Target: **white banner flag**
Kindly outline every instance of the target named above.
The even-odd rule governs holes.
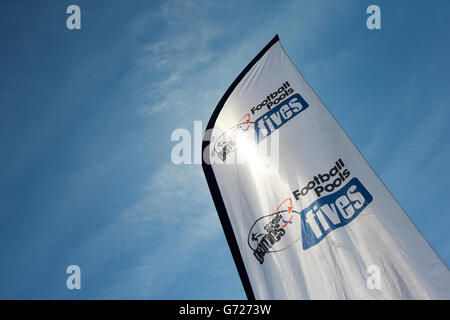
[[[324,105],[287,56],[276,36],[243,71],[227,91],[219,103],[207,127],[203,144],[203,168],[227,239],[247,295],[250,299],[448,299],[450,295],[450,274],[448,268],[427,242]]]

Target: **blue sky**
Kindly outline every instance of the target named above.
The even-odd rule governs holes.
[[[99,299],[241,299],[245,296],[199,164],[175,166],[170,160],[172,131],[178,127],[193,131],[193,120],[201,120],[205,125],[221,96],[243,68],[277,32],[291,58],[447,265],[450,261],[450,220],[445,200],[450,189],[449,94],[450,49],[448,16],[450,2],[444,0],[420,1],[309,0],[305,1],[85,1],[3,1],[0,5],[0,31],[2,42],[0,53],[0,298]],[[69,31],[66,27],[66,7],[75,3],[81,7],[82,30]],[[378,3],[382,14],[382,30],[371,31],[366,28],[366,7]],[[66,287],[66,266],[79,264],[82,274],[82,289],[69,291]]]

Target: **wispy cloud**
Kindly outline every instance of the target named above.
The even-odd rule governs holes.
[[[151,182],[143,189],[140,198],[131,208],[126,209],[90,238],[80,245],[73,256],[88,262],[86,269],[92,276],[101,277],[102,270],[106,267],[105,263],[111,263],[110,268],[115,270],[117,281],[110,284],[103,291],[98,293],[100,297],[119,297],[122,293],[117,291],[125,282],[133,285],[135,289],[129,292],[129,297],[142,298],[157,297],[166,298],[170,295],[165,289],[187,268],[192,267],[193,261],[198,253],[195,247],[219,240],[223,237],[220,231],[220,225],[207,189],[202,172],[200,167],[190,166],[184,167],[167,164],[162,167],[150,178]],[[118,265],[114,265],[113,261],[119,257],[124,260]],[[165,274],[171,275],[167,278],[161,276]],[[125,261],[129,255],[130,260]]]

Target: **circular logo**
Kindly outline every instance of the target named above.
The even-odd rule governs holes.
[[[237,146],[237,141],[239,136],[245,134],[247,135],[254,134],[254,130],[250,129],[254,127],[254,122],[242,122],[231,128],[227,130],[219,136],[216,140],[214,144],[214,150],[222,161],[225,161],[230,153],[236,150]]]
[[[264,260],[264,256],[268,253],[273,253],[285,250],[292,246],[300,239],[301,235],[299,226],[300,212],[292,210],[281,210],[274,213],[258,218],[251,227],[248,236],[248,244],[257,260],[262,264]]]

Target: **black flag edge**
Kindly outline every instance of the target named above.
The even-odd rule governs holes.
[[[239,249],[224,202],[212,168],[210,164],[210,158],[209,150],[205,155],[205,149],[210,145],[210,136],[206,137],[214,126],[219,115],[225,103],[236,87],[251,69],[272,46],[279,41],[279,36],[277,34],[256,56],[243,70],[227,90],[220,100],[211,117],[205,130],[205,135],[202,142],[202,166],[220,221],[234,261],[248,300],[255,300],[255,296]],[[206,163],[204,157],[208,156],[208,163]]]

